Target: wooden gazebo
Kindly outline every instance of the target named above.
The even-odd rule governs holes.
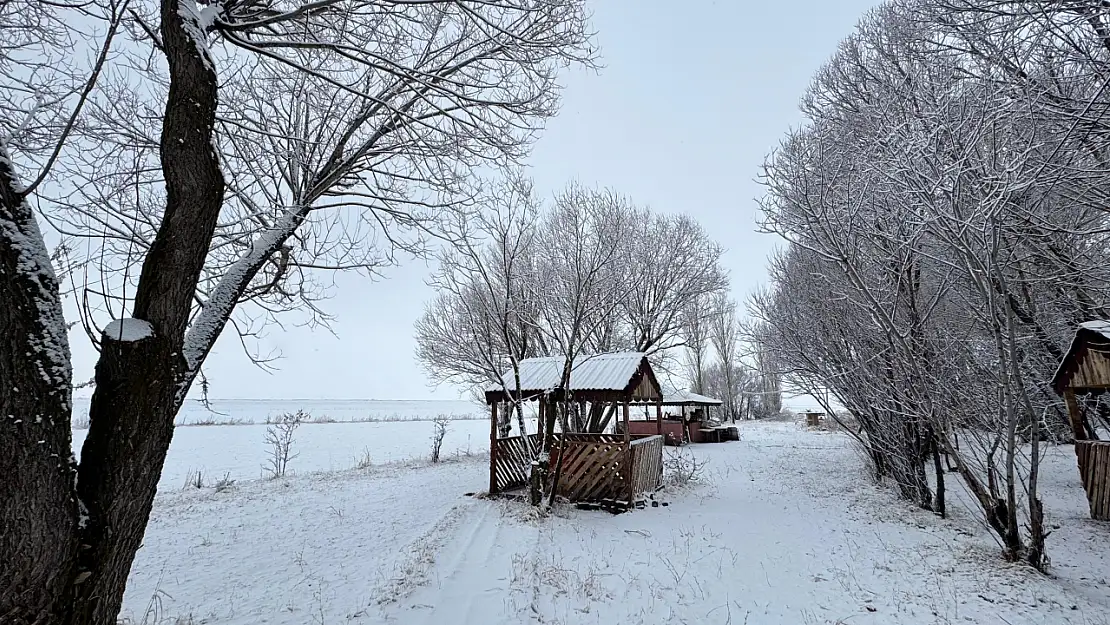
[[[663,438],[658,435],[632,435],[628,426],[631,405],[656,405],[657,423],[662,421],[662,395],[658,381],[645,354],[637,352],[619,352],[580,356],[574,360],[566,388],[561,383],[566,360],[561,357],[530,358],[520,362],[516,373],[509,371],[503,375],[503,385],[486,390],[485,401],[491,408],[490,494],[499,494],[528,484],[531,460],[546,456],[554,476],[556,493],[573,502],[612,503],[632,507],[639,498],[661,487]],[[571,403],[588,404],[603,410],[622,408],[622,434],[590,432],[555,432],[556,410]],[[502,438],[498,437],[498,406],[513,400],[540,403],[535,433]]]
[[[1053,389],[1065,399],[1071,428],[1075,439],[1075,448],[1080,475],[1087,495],[1092,518],[1100,520],[1110,520],[1110,441],[1098,441],[1094,432],[1089,429],[1076,395],[1099,394],[1110,391],[1110,321],[1093,321],[1080,324],[1069,349],[1060,364],[1052,380]]]

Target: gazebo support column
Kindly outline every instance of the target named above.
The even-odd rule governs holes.
[[[1065,403],[1068,411],[1069,421],[1075,440],[1086,440],[1089,438],[1082,420],[1082,416],[1074,390],[1071,388],[1067,388],[1064,393]]]
[[[490,434],[490,475],[489,494],[497,494],[496,471],[497,444],[497,402],[491,403]]]
[[[666,442],[665,438],[665,434],[663,430],[663,422],[662,403],[658,402],[656,405],[656,412],[657,434],[664,436],[664,443]]]
[[[623,406],[624,443],[627,448],[630,444],[630,404],[626,401]]]

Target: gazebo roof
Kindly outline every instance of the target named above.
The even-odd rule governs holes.
[[[663,405],[677,406],[682,405],[692,405],[715,406],[722,405],[723,401],[688,391],[677,391],[675,394],[663,396]]]
[[[601,400],[657,401],[661,394],[658,382],[645,354],[641,352],[616,352],[580,356],[574,359],[567,390],[586,399]],[[565,357],[533,357],[519,362],[520,390],[522,398],[535,398],[546,392],[559,390]],[[517,388],[514,373],[511,369],[502,375],[503,385],[488,387],[486,393],[487,403],[501,400],[509,393],[516,394]]]
[[[1052,388],[1061,395],[1068,387],[1086,392],[1093,391],[1105,391],[1110,389],[1110,321],[1098,320],[1081,323],[1078,327],[1068,350],[1059,365],[1052,379]]]

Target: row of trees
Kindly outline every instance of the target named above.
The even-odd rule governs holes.
[[[788,135],[765,165],[764,226],[790,243],[771,259],[772,286],[752,299],[752,313],[765,323],[758,340],[775,355],[792,383],[821,399],[826,390],[858,420],[857,438],[872,460],[876,476],[893,478],[905,498],[945,514],[942,454],[950,457],[1007,557],[1044,567],[1046,530],[1037,486],[1042,440],[1067,433],[1063,410],[1048,384],[1078,322],[1108,316],[1110,278],[1105,261],[1108,226],[1106,191],[1110,186],[1110,91],[1110,8],[1097,1],[893,0],[872,11],[814,79],[802,103],[808,123]]]
[[[782,407],[777,371],[755,369],[742,351],[747,332],[734,302],[729,299],[729,281],[720,263],[723,249],[689,216],[657,214],[608,189],[595,189],[572,183],[544,205],[527,179],[517,174],[492,188],[484,199],[486,210],[452,229],[456,245],[444,250],[431,282],[437,292],[416,324],[417,356],[433,379],[479,390],[503,384],[512,389],[517,381],[500,379],[506,371],[517,373],[521,359],[539,356],[564,357],[568,376],[570,364],[580,355],[619,351],[644,352],[672,386],[689,386],[691,390],[721,398],[728,418],[776,414]],[[611,421],[591,413],[573,426],[583,431],[595,431]],[[502,435],[509,433],[511,419],[507,414],[501,421]],[[526,430],[518,415],[517,427]]]
[[[689,303],[685,313],[682,331],[685,347],[686,376],[691,391],[722,400],[723,417],[731,420],[775,416],[782,410],[781,374],[771,363],[772,359],[763,345],[751,338],[759,332],[759,325],[740,317],[736,303],[723,293],[712,297],[700,298]]]
[[[133,557],[140,546],[177,412],[218,336],[230,326],[248,343],[261,327],[284,318],[327,322],[319,301],[327,295],[327,273],[345,269],[371,274],[403,251],[422,253],[429,237],[446,237],[449,222],[472,210],[482,174],[519,163],[558,104],[558,71],[569,64],[592,65],[595,57],[582,0],[329,0],[268,2],[255,0],[89,0],[78,3],[0,0],[0,335],[0,579],[0,620],[9,623],[114,625]],[[78,464],[71,445],[72,377],[68,331],[80,322],[100,351],[87,435]],[[62,303],[67,294],[79,317],[67,322]]]
[[[417,356],[433,378],[477,389],[502,384],[501,375],[507,371],[517,372],[520,360],[536,356],[562,356],[568,364],[581,355],[617,351],[644,351],[661,370],[674,370],[676,348],[683,344],[691,315],[705,323],[711,309],[687,306],[692,301],[704,302],[727,293],[728,279],[719,262],[723,251],[690,217],[657,214],[612,191],[571,184],[545,205],[536,195],[530,181],[515,175],[496,187],[488,197],[486,212],[455,229],[457,245],[443,251],[432,282],[437,292],[416,324]],[[580,426],[589,432],[604,425],[596,416]]]

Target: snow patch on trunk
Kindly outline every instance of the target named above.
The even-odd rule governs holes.
[[[124,318],[114,320],[107,325],[102,332],[104,336],[120,342],[134,342],[146,339],[154,336],[154,330],[151,324],[147,321],[133,318]]]
[[[54,388],[67,394],[71,380],[71,365],[67,331],[57,287],[57,279],[42,235],[30,206],[24,199],[16,210],[12,220],[0,220],[0,246],[7,245],[13,251],[16,261],[16,271],[25,276],[27,283],[34,285],[35,292],[31,294],[43,332],[29,338],[29,343],[35,353],[28,354],[42,378],[49,381]],[[22,194],[25,188],[20,182],[6,142],[0,137],[0,169],[7,169],[8,184],[16,195]]]
[[[198,7],[194,0],[179,0],[178,14],[182,17],[184,30],[193,41],[203,62],[208,69],[214,71],[214,66],[208,45],[208,34],[223,9],[222,3],[215,2],[202,8]]]

